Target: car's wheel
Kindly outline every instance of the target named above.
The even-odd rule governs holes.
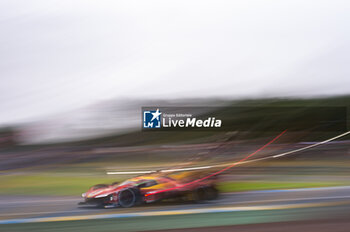
[[[128,188],[130,189],[125,189],[120,191],[118,195],[118,201],[120,206],[126,208],[134,206],[138,203],[139,203],[140,199],[140,195],[138,191],[139,190]]]
[[[206,199],[206,188],[202,187],[201,187],[195,190],[195,196],[194,200],[199,203],[205,201]]]
[[[209,200],[213,200],[217,198],[218,196],[218,192],[216,188],[212,186],[208,186],[204,187],[201,187],[196,189],[193,193],[193,200],[198,203],[200,203]]]
[[[205,201],[206,200],[206,196],[205,189],[204,187],[200,187],[196,189],[187,193],[185,196],[185,200],[188,201],[196,202],[197,203],[201,203]]]
[[[213,186],[210,186],[205,188],[206,196],[206,200],[214,200],[218,198],[219,193],[217,189]]]

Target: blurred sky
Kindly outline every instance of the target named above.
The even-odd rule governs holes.
[[[189,1],[149,1],[105,1],[69,0],[21,1],[1,0],[0,5],[0,110],[0,124],[24,121],[68,111],[104,100],[113,99],[120,102],[127,98],[140,99],[155,98],[159,99],[217,97],[241,97],[304,96],[350,94],[349,64],[350,44],[350,1],[278,1],[245,0],[235,1]]]

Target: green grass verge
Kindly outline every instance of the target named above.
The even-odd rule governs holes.
[[[91,177],[85,176],[81,177],[77,176],[62,176],[40,175],[28,175],[24,176],[20,175],[16,176],[0,176],[0,182],[3,188],[0,188],[0,194],[27,195],[56,195],[60,196],[69,195],[79,195],[84,192],[93,185],[98,184],[107,183],[111,183],[119,180],[115,177]]]
[[[339,186],[343,185],[347,185],[347,183],[341,182],[273,182],[265,181],[267,182],[255,181],[251,181],[247,182],[223,182],[218,185],[218,189],[222,192],[232,192],[247,191],[262,190],[285,189],[303,188],[322,187]]]
[[[93,185],[104,183],[111,183],[115,181],[121,181],[126,178],[119,179],[114,176],[108,177],[76,176],[63,176],[45,175],[27,175],[5,176],[0,176],[0,184],[1,182],[0,194],[5,195],[9,194],[14,195],[50,195],[54,196],[75,195],[79,195]],[[223,182],[218,185],[219,190],[222,192],[249,191],[254,190],[279,189],[314,187],[336,186],[349,184],[350,183],[338,182],[275,182],[267,181],[263,182],[259,181],[239,181],[237,182]]]

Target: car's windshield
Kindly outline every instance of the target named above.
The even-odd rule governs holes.
[[[142,182],[137,184],[142,185],[142,188],[146,187],[150,187],[159,184],[154,180],[145,180]]]
[[[157,182],[154,180],[150,180],[140,179],[142,180],[133,181],[127,180],[121,183],[120,185],[141,185],[142,183],[143,187],[149,187],[155,185],[157,185]]]
[[[138,184],[136,183],[140,181],[134,181],[127,180],[123,182],[119,185],[127,185],[131,184],[135,185]]]

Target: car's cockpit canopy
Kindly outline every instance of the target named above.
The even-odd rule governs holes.
[[[156,180],[152,179],[142,179],[138,180],[133,180],[135,181],[129,180],[125,181],[120,184],[121,185],[130,185],[128,184],[136,186],[140,188],[150,187],[158,184]]]

